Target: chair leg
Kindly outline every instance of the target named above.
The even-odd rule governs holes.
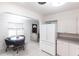
[[[23,45],[23,50],[25,50],[24,46]]]
[[[7,52],[7,47],[5,51]]]
[[[16,47],[17,53],[18,55],[18,47]]]
[[[17,53],[18,55],[18,51],[17,49]]]
[[[9,47],[7,46],[5,51],[7,52],[7,51]]]

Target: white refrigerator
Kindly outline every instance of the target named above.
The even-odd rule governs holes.
[[[54,55],[55,56],[57,51],[56,44],[57,46],[56,40],[57,42],[56,38],[57,26],[56,22],[55,22],[51,24],[41,24],[40,27],[40,49],[51,55]]]

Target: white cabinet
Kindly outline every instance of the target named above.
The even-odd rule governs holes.
[[[52,23],[54,24],[44,24],[40,25],[40,49],[52,55],[56,55],[56,23]]]
[[[79,18],[78,16],[76,20],[77,22],[77,30],[76,30],[79,35]]]
[[[63,42],[62,46],[63,44],[62,49],[63,49],[62,52],[63,52],[63,56],[68,56],[69,54],[69,46],[68,42]]]
[[[79,56],[79,45],[73,43],[69,43],[69,53],[70,51],[69,55],[72,56]]]
[[[46,40],[46,25],[40,25],[40,40]]]
[[[47,41],[53,43],[55,43],[56,39],[56,24],[47,24],[46,27],[47,25],[46,31],[47,29],[46,33],[47,37]]]
[[[60,18],[58,21],[58,32],[69,33],[76,33],[76,17],[74,16],[66,16],[64,19],[63,16],[61,20]]]
[[[59,55],[63,55],[62,48],[62,41],[58,40],[57,41],[57,54]]]
[[[79,56],[79,44],[74,43],[70,41],[70,42],[63,40],[57,40],[57,54],[61,56]]]
[[[61,40],[58,40],[57,43],[57,54],[61,56],[68,56],[69,54],[69,46],[68,42],[65,42]]]

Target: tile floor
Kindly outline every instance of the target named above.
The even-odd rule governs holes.
[[[14,51],[10,49],[10,50],[6,52],[4,50],[4,52],[0,54],[0,56],[51,56],[46,53],[40,50],[39,45],[39,43],[37,42],[31,41],[25,46],[25,50],[20,50],[18,54],[17,55],[16,51]]]

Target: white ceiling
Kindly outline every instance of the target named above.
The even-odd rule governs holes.
[[[23,6],[28,9],[38,13],[42,15],[49,15],[55,13],[62,12],[63,11],[75,9],[79,8],[79,2],[67,2],[63,5],[58,7],[54,7],[51,2],[46,2],[48,3],[44,5],[40,5],[36,2],[17,2],[16,4]]]

